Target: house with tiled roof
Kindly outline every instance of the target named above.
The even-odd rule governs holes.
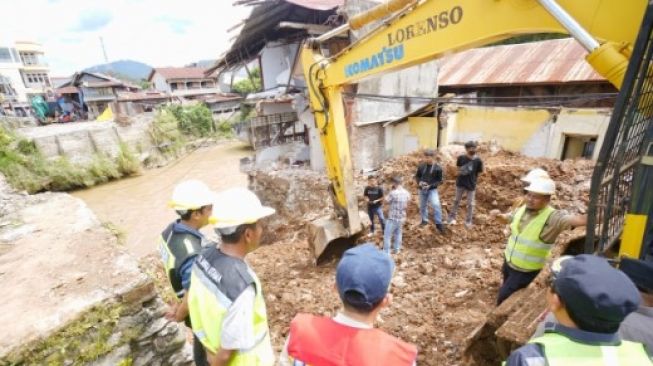
[[[185,97],[190,97],[199,95],[219,93],[220,91],[218,86],[217,77],[210,75],[205,75],[206,69],[197,67],[162,67],[160,68],[153,68],[149,75],[148,80],[156,90],[176,96]]]

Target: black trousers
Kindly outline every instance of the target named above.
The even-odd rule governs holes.
[[[193,358],[196,366],[209,366],[206,351],[198,338],[193,334]]]
[[[499,305],[511,295],[517,291],[528,286],[535,278],[539,274],[540,270],[527,272],[518,271],[510,267],[505,260],[502,267],[503,282],[499,290],[497,301],[497,305]]]

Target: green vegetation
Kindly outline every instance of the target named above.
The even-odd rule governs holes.
[[[198,138],[229,138],[233,136],[232,125],[229,121],[214,121],[211,111],[203,103],[190,106],[169,105],[159,109],[151,126],[149,131],[153,144],[159,148],[163,153],[177,154],[185,145],[187,141]]]
[[[256,92],[261,90],[262,85],[260,68],[257,67],[252,69],[249,74],[249,77],[234,84],[233,83],[232,89],[233,91],[242,95],[246,95],[250,93]]]
[[[64,365],[68,361],[72,360],[72,365],[83,365],[98,359],[112,350],[132,340],[126,336],[116,342],[118,344],[112,344],[108,341],[114,331],[122,312],[121,304],[112,304],[95,307],[54,335],[23,348],[16,354],[11,354],[4,358],[0,363],[34,365],[32,364]]]
[[[126,231],[120,227],[108,221],[104,221],[103,223],[102,221],[102,226],[110,232],[117,240],[117,241],[120,246],[124,246],[124,245],[126,241]]]
[[[8,181],[14,188],[32,193],[43,191],[63,191],[88,187],[122,177],[136,174],[140,172],[140,165],[133,153],[126,145],[121,145],[118,155],[114,158],[101,154],[96,154],[89,163],[82,165],[72,163],[65,157],[48,160],[40,153],[33,142],[21,138],[0,126],[0,172],[4,174]]]

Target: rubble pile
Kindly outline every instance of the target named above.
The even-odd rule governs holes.
[[[575,212],[585,212],[588,203],[589,184],[593,163],[586,161],[560,161],[530,158],[484,145],[478,152],[485,164],[485,172],[479,178],[474,227],[468,231],[462,224],[466,212],[463,206],[459,211],[458,224],[449,226],[446,235],[438,234],[433,225],[420,226],[417,192],[413,176],[422,154],[417,153],[391,160],[378,172],[387,192],[390,187],[384,184],[394,175],[401,175],[413,198],[408,210],[408,218],[403,231],[403,251],[395,257],[397,265],[392,288],[393,304],[382,312],[378,326],[405,340],[416,344],[419,348],[418,365],[462,365],[468,363],[463,358],[463,351],[470,334],[484,322],[488,313],[494,309],[500,278],[506,226],[490,219],[489,212],[496,208],[505,212],[521,194],[522,184],[519,179],[531,168],[544,167],[559,185],[553,206]],[[278,351],[283,346],[290,321],[298,312],[308,312],[330,316],[338,310],[340,302],[334,289],[336,260],[315,268],[301,226],[302,221],[318,216],[330,206],[325,179],[298,170],[289,176],[285,170],[254,176],[254,189],[265,201],[279,210],[278,220],[292,222],[285,233],[276,230],[276,244],[262,247],[252,255],[250,261],[263,282],[273,343]],[[445,216],[453,203],[456,171],[455,162],[456,153],[446,149],[437,155],[445,172],[445,182],[439,190]],[[361,194],[366,178],[359,175],[356,182]],[[382,236],[377,232],[370,240],[382,245]],[[299,204],[292,200],[296,192],[302,192]],[[558,244],[571,236],[566,234],[559,239]],[[268,177],[285,177],[280,182]]]

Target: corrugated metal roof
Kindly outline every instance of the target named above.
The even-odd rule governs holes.
[[[438,83],[440,87],[455,86],[485,86],[511,84],[544,84],[578,82],[590,82],[605,81],[585,60],[586,51],[573,39],[568,38],[521,44],[496,46],[475,49],[448,56],[443,59],[440,67]]]

